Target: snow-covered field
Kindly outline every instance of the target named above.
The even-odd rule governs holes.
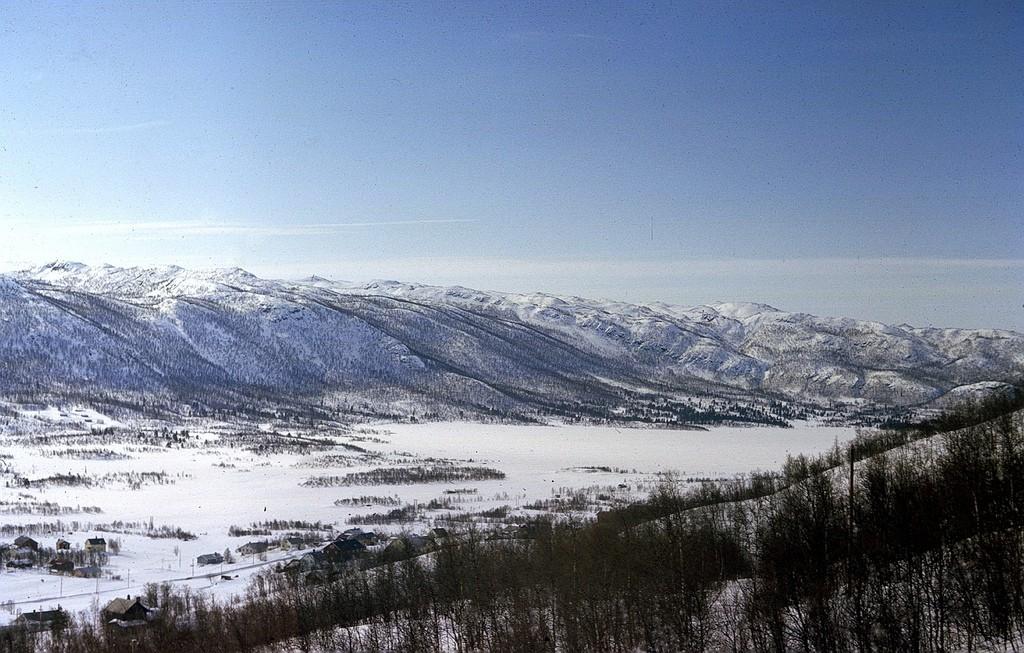
[[[416,505],[414,521],[362,526],[383,533],[425,529],[438,524],[457,529],[470,521],[494,521],[472,514],[505,507],[510,515],[536,515],[571,496],[581,491],[590,501],[582,513],[647,494],[672,471],[681,479],[726,478],[760,469],[777,469],[789,453],[817,453],[853,436],[853,429],[802,425],[792,429],[720,427],[707,431],[689,431],[576,426],[518,426],[463,423],[395,424],[303,430],[288,425],[191,422],[175,428],[189,430],[187,437],[148,427],[123,427],[98,414],[88,413],[88,427],[117,425],[109,434],[90,433],[75,416],[82,412],[46,410],[24,415],[21,427],[0,432],[0,524],[9,525],[0,542],[11,542],[18,533],[10,526],[49,525],[44,533],[31,535],[46,548],[62,536],[78,549],[90,535],[120,540],[120,554],[111,555],[100,580],[53,575],[44,569],[0,571],[0,602],[11,602],[0,613],[0,622],[11,619],[14,612],[58,605],[77,611],[123,594],[138,593],[146,583],[170,580],[227,598],[244,590],[247,575],[303,552],[271,549],[265,559],[239,556],[236,564],[192,568],[196,555],[232,550],[249,541],[280,538],[295,529],[274,530],[272,536],[231,537],[227,529],[273,520],[320,521],[336,532],[349,528],[350,519]],[[505,473],[502,479],[350,486],[343,475],[376,470],[402,470],[419,467],[447,470],[485,468]],[[150,523],[191,532],[195,540],[146,537]],[[26,431],[25,418],[35,425]]]

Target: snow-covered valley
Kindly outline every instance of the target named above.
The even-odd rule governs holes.
[[[238,270],[192,271],[179,268],[116,268],[57,263],[0,277],[0,540],[0,623],[27,611],[56,606],[77,612],[164,581],[232,602],[246,592],[252,577],[305,563],[358,528],[371,554],[382,554],[400,534],[463,533],[474,528],[500,539],[518,538],[542,519],[588,518],[647,496],[664,483],[685,485],[778,469],[789,454],[817,454],[855,437],[854,425],[925,414],[966,399],[1000,394],[1024,371],[1024,335],[1006,331],[917,328],[789,313],[761,304],[724,303],[694,307],[638,305],[541,294],[514,294],[391,282],[271,281]],[[351,559],[324,566],[340,574]]]
[[[471,527],[501,531],[523,518],[583,516],[642,497],[667,480],[689,483],[778,468],[789,453],[818,453],[852,437],[853,429],[799,424],[797,428],[721,427],[705,431],[556,425],[500,425],[465,423],[338,425],[310,430],[273,422],[253,423],[194,419],[173,429],[148,423],[123,424],[82,407],[24,412],[1,433],[0,542],[11,543],[18,534],[29,534],[42,548],[53,548],[62,537],[78,552],[88,537],[117,541],[118,552],[103,556],[99,579],[51,573],[45,564],[27,569],[6,568],[0,575],[0,620],[11,620],[18,612],[60,606],[77,612],[124,594],[140,594],[147,583],[172,582],[228,600],[244,593],[250,576],[302,555],[354,525],[379,534],[383,545],[389,535],[441,527],[457,532]],[[377,482],[364,475],[374,471],[419,469],[447,471],[484,468],[501,474],[502,478]],[[236,562],[194,567],[198,555],[233,551]],[[272,547],[264,554],[242,555],[236,549],[250,541],[269,541]],[[274,546],[289,535],[305,535],[309,541],[300,546]],[[230,528],[266,530],[252,535],[230,535]],[[380,519],[396,510],[406,510],[400,518]]]

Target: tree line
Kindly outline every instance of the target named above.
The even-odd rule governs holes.
[[[131,633],[136,651],[251,651],[287,642],[298,651],[602,651],[948,651],[1012,645],[1024,636],[1024,420],[1019,395],[1013,402],[966,407],[953,422],[957,428],[934,436],[931,428],[859,437],[852,445],[820,457],[791,459],[782,470],[724,484],[664,485],[639,506],[590,521],[563,521],[527,529],[530,539],[493,541],[477,530],[429,555],[352,572],[333,583],[313,584],[276,572],[257,577],[244,601],[228,606],[185,590],[152,587],[150,599],[162,608],[154,624]],[[0,650],[65,653],[124,650],[124,635],[112,633],[95,618],[71,620],[59,638],[9,632]]]

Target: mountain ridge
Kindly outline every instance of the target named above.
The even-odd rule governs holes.
[[[316,277],[295,281],[263,279],[239,268],[200,271],[175,266],[122,268],[60,261],[0,276],[0,394],[29,398],[72,387],[76,393],[118,396],[146,394],[185,403],[256,401],[309,405],[368,414],[398,412],[542,415],[656,416],[666,414],[693,418],[717,401],[749,400],[763,408],[775,402],[856,409],[867,402],[899,407],[930,405],[961,386],[989,387],[1024,377],[1024,335],[1007,330],[923,328],[788,312],[760,303],[722,302],[689,307],[658,302],[639,304],[539,293],[511,293],[380,280],[355,284]]]

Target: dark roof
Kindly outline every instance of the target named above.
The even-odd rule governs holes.
[[[136,604],[144,611],[148,612],[150,609],[144,605],[138,597],[134,599],[117,597],[108,603],[103,611],[110,615],[122,615],[126,614],[133,609]]]
[[[37,611],[22,614],[21,617],[26,622],[42,623],[51,622],[60,618],[63,618],[65,612],[59,608],[55,610]]]
[[[88,538],[86,541],[87,544],[94,545],[105,545],[106,543],[105,538]]]
[[[237,551],[241,551],[244,549],[257,552],[261,552],[265,551],[269,548],[269,544],[263,540],[258,542],[250,542],[246,544],[239,547]]]
[[[340,540],[336,540],[332,543],[337,550],[344,552],[362,551],[367,548],[360,541],[352,539],[342,539]]]

